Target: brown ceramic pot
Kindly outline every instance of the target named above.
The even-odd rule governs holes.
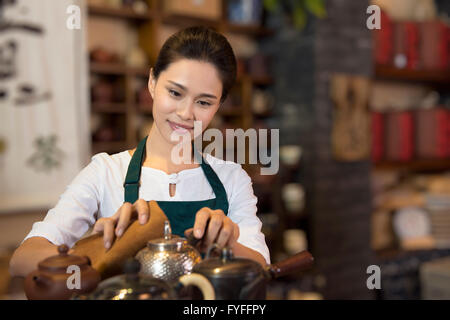
[[[48,258],[42,261],[38,265],[38,269],[30,273],[25,280],[25,291],[26,295],[29,300],[67,300],[71,298],[76,294],[86,294],[95,290],[101,279],[99,273],[91,267],[91,263],[89,257],[82,257],[68,254],[69,247],[65,245],[60,245],[58,249],[59,254]],[[71,266],[75,266],[79,267],[79,284],[75,279],[74,267],[68,268]],[[70,276],[74,277],[68,281]]]

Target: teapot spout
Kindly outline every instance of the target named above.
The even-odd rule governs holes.
[[[48,276],[42,274],[40,275],[34,275],[32,278],[32,279],[36,284],[37,285],[42,287],[49,286],[50,286],[52,281]]]

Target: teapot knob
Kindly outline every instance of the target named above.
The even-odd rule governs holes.
[[[67,245],[63,244],[64,245],[59,245],[57,249],[58,249],[58,253],[61,255],[67,255],[68,251],[69,251],[69,247]]]
[[[224,263],[233,259],[234,256],[231,248],[227,247],[224,247],[221,252],[221,259],[223,262]]]
[[[164,225],[164,239],[166,240],[170,240],[172,237],[172,232],[169,220],[165,220]]]

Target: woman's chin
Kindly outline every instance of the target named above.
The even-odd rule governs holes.
[[[184,134],[180,134],[173,132],[169,135],[168,135],[166,140],[172,145],[177,145],[181,143],[191,143],[191,142],[193,139],[193,134],[188,133]]]

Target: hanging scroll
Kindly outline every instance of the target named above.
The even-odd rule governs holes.
[[[89,151],[87,69],[83,24],[81,29],[67,28],[68,8],[71,4],[83,9],[84,0],[41,0],[37,1],[21,0],[0,0],[0,212],[10,212],[19,210],[44,209],[54,206],[64,189],[87,162]]]

